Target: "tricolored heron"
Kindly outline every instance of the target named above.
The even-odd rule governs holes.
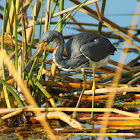
[[[83,77],[83,89],[80,96],[76,106],[76,108],[78,107],[83,93],[86,87],[86,80],[84,74],[84,69],[88,68],[92,68],[93,72],[93,87],[92,85],[93,94],[92,109],[94,105],[95,80],[95,68],[98,68],[103,66],[107,64],[108,60],[110,55],[113,54],[116,49],[111,43],[109,40],[95,33],[91,32],[86,32],[80,33],[74,36],[70,39],[68,41],[66,44],[66,47],[67,57],[65,60],[62,55],[64,50],[64,47],[65,43],[62,34],[56,31],[47,31],[47,32],[43,34],[40,40],[40,46],[39,46],[34,54],[29,61],[28,64],[32,61],[37,54],[41,51],[46,44],[49,44],[54,38],[57,44],[56,48],[53,53],[53,61],[58,67],[59,68],[65,71],[73,71],[77,69],[81,69]],[[73,115],[75,118],[76,113],[75,111]],[[93,116],[93,111],[91,116],[92,118]]]

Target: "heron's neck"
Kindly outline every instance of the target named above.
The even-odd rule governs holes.
[[[56,46],[57,44],[56,48],[53,53],[53,60],[56,65],[61,68],[62,66],[61,67],[62,64],[65,60],[62,55],[63,55],[64,47],[64,43],[65,45],[64,40],[62,36],[56,36],[58,37],[54,37],[54,38],[56,42]]]

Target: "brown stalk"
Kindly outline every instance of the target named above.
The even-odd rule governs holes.
[[[46,14],[45,18],[45,22],[44,33],[48,30],[48,26],[49,18],[50,6],[50,2],[52,1],[48,0],[47,1]]]
[[[65,122],[71,126],[72,127],[78,129],[84,129],[85,127],[85,126],[74,119],[73,119],[68,115],[63,112],[57,111],[53,112],[43,113],[43,117],[46,117],[48,119],[59,119]]]
[[[12,28],[12,26],[14,19],[14,5],[12,0],[11,2],[10,8],[9,12],[10,10],[9,14],[9,18],[7,23],[6,32],[9,33],[10,33],[10,25]]]
[[[2,113],[1,112],[0,110],[0,114],[4,113],[6,113],[16,111],[22,110],[24,109],[24,111],[40,111],[38,112],[43,111],[47,112],[46,111],[50,112],[57,111],[67,111],[74,112],[72,111],[81,112],[92,112],[90,111],[99,112],[112,112],[116,113],[130,117],[133,117],[134,119],[138,119],[139,121],[140,117],[139,119],[139,114],[137,114],[121,110],[113,108],[76,108],[60,107],[56,107],[44,108],[34,107],[34,108],[30,106],[23,108],[19,108],[5,109],[2,110]]]
[[[131,136],[137,136],[133,133],[72,133],[72,135],[77,135],[81,136],[79,135],[93,136],[100,136],[113,137],[118,137]]]
[[[84,125],[83,125],[74,119],[73,119],[69,116],[63,112],[57,111],[55,112],[42,113],[42,118],[53,119],[59,119],[65,122],[71,126],[72,127],[77,129],[81,129],[85,128]],[[5,115],[2,117],[0,118],[3,120],[7,119],[11,117],[15,116],[24,111],[24,109],[20,109],[20,110],[15,111]],[[34,118],[38,120],[38,117],[36,117]]]
[[[34,6],[33,13],[34,11],[35,21],[37,18],[40,10],[41,4],[41,0],[36,0],[36,2]],[[26,29],[27,43],[29,43],[31,39],[33,27],[29,27],[31,28]],[[33,20],[32,18],[29,22],[30,25],[32,23],[33,25]],[[32,14],[32,16],[33,16],[33,15]]]
[[[117,93],[128,92],[140,92],[140,87],[119,87],[117,88],[103,88],[97,89],[95,90],[95,94],[102,94],[100,93],[104,94],[116,91]],[[75,95],[75,96],[80,95],[81,91],[76,91],[78,92],[67,93],[66,95],[72,96]],[[92,90],[86,90],[85,89],[84,94],[88,95],[92,94]],[[61,94],[59,95],[63,97],[65,94],[61,95]]]
[[[23,5],[22,9],[21,10],[23,14],[25,14],[29,6],[30,6],[29,2],[30,1],[26,1]],[[18,13],[18,18],[17,23],[19,23],[21,19],[22,15],[21,12],[19,15]],[[31,3],[33,1],[31,0],[30,0]]]
[[[126,69],[124,70],[130,71],[134,69],[130,67],[119,62],[117,62],[113,60],[109,59],[109,61],[108,62],[113,65],[118,66],[118,65],[122,67],[120,68]]]
[[[20,109],[20,110],[15,111],[11,113],[5,115],[0,118],[3,120],[4,120],[17,115],[21,113],[23,110],[24,109]]]

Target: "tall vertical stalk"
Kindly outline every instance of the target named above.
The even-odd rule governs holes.
[[[62,30],[61,29],[63,25],[63,20],[62,20],[63,18],[63,14],[61,14],[60,16],[59,14],[58,21],[59,22],[60,22],[58,25],[58,31],[62,33]],[[59,7],[59,11],[62,11],[64,6],[64,0],[60,0]]]
[[[17,37],[17,21],[16,12],[16,8],[15,1],[13,0],[14,10],[14,29],[15,43],[15,66],[18,71],[18,50]]]
[[[42,19],[43,7],[43,0],[41,0],[41,11],[40,20],[41,20],[40,24],[40,28],[39,39],[41,38],[42,28]]]
[[[102,4],[101,13],[102,17],[104,14],[105,7],[106,1],[107,0],[103,0]],[[99,21],[98,32],[99,35],[101,35],[102,23],[103,22]]]

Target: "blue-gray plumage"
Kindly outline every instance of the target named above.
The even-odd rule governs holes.
[[[37,49],[35,53],[29,61],[30,63],[36,55],[42,50],[45,45],[49,43],[50,43],[54,38],[57,44],[56,48],[53,53],[53,60],[56,65],[63,70],[68,71],[72,71],[76,69],[81,69],[83,74],[83,68],[87,68],[92,67],[93,69],[93,89],[92,87],[93,93],[94,93],[95,91],[95,77],[94,79],[95,68],[98,68],[104,66],[108,62],[109,56],[115,52],[117,50],[116,49],[111,43],[109,40],[101,36],[96,34],[97,33],[87,32],[81,33],[74,36],[70,39],[69,39],[67,43],[65,44],[62,34],[56,31],[49,31],[45,33],[44,33],[41,38],[40,41],[40,45]],[[83,93],[86,87],[86,83],[84,73],[83,75],[83,79],[84,85],[83,90],[81,94],[76,107],[78,107]],[[64,45],[66,46],[67,58],[63,58]],[[94,100],[94,94],[93,94],[93,102]]]
[[[96,66],[96,68],[98,68],[105,65],[107,62],[110,54],[114,54],[114,52],[116,49],[110,42],[109,40],[94,33],[90,32],[86,32],[78,34],[74,36],[66,43],[66,47],[67,57],[66,59],[63,59],[62,54],[64,47],[64,42],[63,38],[61,34],[55,31],[53,31],[53,33],[58,34],[59,34],[59,36],[58,40],[60,40],[60,43],[58,48],[54,51],[53,56],[53,60],[58,67],[66,71],[72,71],[76,69],[87,68],[92,66],[92,62],[95,62]],[[52,34],[52,33],[52,31],[50,31],[45,34]],[[105,59],[105,63],[101,62],[104,60],[102,59]]]

